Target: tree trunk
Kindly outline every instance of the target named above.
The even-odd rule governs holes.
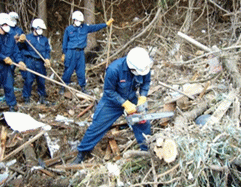
[[[47,1],[45,0],[38,0],[38,17],[42,19],[46,25],[47,28]],[[48,35],[47,29],[46,28],[45,34]]]
[[[93,0],[85,0],[84,3],[85,10],[84,11],[85,18],[85,22],[89,24],[95,24],[95,1]],[[87,46],[85,50],[86,52],[91,50],[92,48],[96,47],[97,44],[96,39],[96,35],[95,33],[92,33],[88,34]]]
[[[5,12],[5,0],[0,0],[0,12]]]

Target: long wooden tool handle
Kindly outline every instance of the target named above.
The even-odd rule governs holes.
[[[45,60],[44,58],[37,49],[32,45],[30,41],[26,39],[26,41],[31,47],[39,56],[44,62]],[[61,82],[66,85],[66,84],[57,73],[50,65],[50,70],[54,73]],[[74,93],[73,93],[71,89],[68,90],[77,98]]]
[[[91,100],[95,100],[95,98],[86,94],[83,93],[78,90],[75,89],[65,84],[59,82],[48,77],[41,74],[30,69],[26,68],[26,71],[30,72],[41,77],[57,84],[72,90],[78,93],[78,96],[84,99]],[[12,64],[18,67],[20,66],[17,63],[13,62]]]

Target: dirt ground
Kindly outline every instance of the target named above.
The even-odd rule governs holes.
[[[50,125],[52,128],[48,133],[52,140],[56,140],[60,148],[54,153],[54,157],[66,155],[76,150],[76,146],[83,136],[86,130],[91,123],[93,114],[98,101],[101,97],[103,89],[105,70],[105,64],[98,66],[103,60],[107,58],[107,34],[109,30],[104,29],[96,33],[97,42],[100,47],[96,58],[96,54],[90,54],[98,60],[94,63],[86,62],[86,67],[87,89],[91,91],[91,95],[98,99],[95,103],[76,97],[68,91],[63,96],[59,94],[60,86],[50,81],[46,81],[47,97],[48,104],[44,105],[38,104],[37,86],[35,81],[32,88],[31,105],[25,105],[22,96],[23,80],[18,69],[16,69],[14,86],[16,89],[15,93],[18,104],[18,112],[24,113],[29,115],[36,120]],[[138,45],[147,48],[150,46],[155,47],[154,62],[152,73],[151,93],[148,97],[149,110],[153,112],[160,111],[163,107],[166,97],[170,95],[173,91],[163,87],[158,87],[159,81],[171,85],[180,87],[190,80],[199,72],[199,76],[204,80],[210,78],[210,72],[206,63],[207,58],[202,58],[203,63],[199,66],[179,66],[174,64],[177,62],[191,60],[197,56],[196,54],[199,49],[195,46],[177,37],[177,33],[183,24],[186,14],[186,9],[181,7],[188,7],[188,2],[183,0],[177,5],[170,3],[163,11],[159,19],[152,28],[141,37],[132,42],[127,48],[123,50],[111,59],[111,61],[125,55],[131,47]],[[79,173],[75,170],[62,170],[54,169],[49,166],[45,168],[54,175],[47,174],[38,170],[29,170],[34,166],[40,165],[41,161],[46,161],[51,159],[51,154],[44,136],[29,145],[35,151],[31,156],[31,151],[21,151],[9,160],[16,159],[18,162],[13,166],[24,173],[12,169],[11,177],[14,177],[4,186],[57,186],[99,186],[103,184],[111,184],[101,170],[85,171],[86,173]],[[124,1],[118,5],[114,6],[113,15],[115,21],[113,27],[110,56],[139,33],[144,30],[154,17],[156,12],[155,4],[148,1],[142,1],[138,3],[137,0],[131,1]],[[195,4],[198,8],[194,11],[193,20],[188,33],[191,37],[205,45],[210,47],[216,45],[221,48],[228,47],[229,45],[227,37],[231,35],[229,29],[231,24],[229,19],[216,14],[217,8],[210,5],[209,17],[210,27],[207,26],[207,11],[203,16],[202,7],[197,5],[203,1],[199,1]],[[57,5],[51,7],[49,14],[49,27],[48,31],[52,49],[51,56],[51,61],[52,67],[61,77],[65,66],[60,62],[63,32],[68,23],[69,8],[63,1]],[[32,137],[39,133],[39,129],[34,131],[21,133],[17,132],[13,132],[3,119],[0,120],[0,125],[7,128],[7,138],[5,155],[7,155]],[[104,159],[111,136],[109,132],[97,145],[85,163],[105,165],[107,161],[116,162],[113,152],[108,160]],[[132,181],[132,184],[140,182],[144,175],[149,172],[151,165],[149,161],[138,163],[138,160],[126,168],[132,169],[130,179],[124,179],[126,186],[130,186],[127,181]],[[118,126],[118,130],[121,131],[121,135],[114,137],[121,151],[125,149],[130,140],[134,140],[134,136],[131,130],[126,126],[124,118],[122,116],[115,124],[125,124]],[[231,81],[228,73],[224,72],[215,81],[229,87]],[[101,3],[97,0],[96,9],[101,13],[96,18],[96,23],[102,23],[104,15]],[[160,126],[160,121],[154,120],[152,123],[152,133],[154,134],[167,127]],[[70,86],[78,90],[77,79],[75,72],[72,77]],[[74,153],[70,156],[58,164],[63,165],[72,161],[75,155]],[[0,102],[0,112],[8,111],[8,108],[5,102]],[[145,18],[148,14],[150,17],[145,22],[135,23],[134,18],[139,19]],[[61,122],[57,120],[58,115],[73,121],[69,122]],[[130,149],[139,149],[135,141],[130,147]],[[83,111],[93,103],[93,107],[80,116]],[[52,77],[53,73],[49,68],[47,72],[48,77]],[[62,15],[62,20],[57,22],[58,14]],[[3,89],[0,89],[0,96],[4,96]],[[180,44],[180,48],[175,51],[176,44]],[[96,180],[92,178],[87,176],[94,176]],[[174,125],[170,121],[169,126]],[[59,81],[55,75],[54,79]],[[87,178],[91,183],[86,182]],[[171,51],[175,52],[172,56]],[[27,158],[35,158],[27,160]]]

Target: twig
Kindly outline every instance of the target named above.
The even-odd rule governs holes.
[[[77,117],[75,118],[78,118],[82,116],[83,115],[94,106],[94,101],[93,103],[86,108],[86,109],[79,113]]]

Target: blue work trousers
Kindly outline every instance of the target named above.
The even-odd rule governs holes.
[[[23,71],[21,72],[24,79],[23,96],[24,98],[28,98],[31,96],[32,86],[33,83],[36,78],[38,89],[37,91],[40,96],[46,96],[45,81],[45,79],[41,77],[27,71]],[[27,68],[28,68],[36,72],[46,76],[46,68],[44,67],[44,63],[42,60],[33,58],[31,57],[27,57],[25,60]]]
[[[77,148],[79,152],[86,151],[92,151],[97,143],[99,142],[111,127],[114,122],[123,114],[123,108],[119,106],[113,105],[110,101],[106,101],[103,97],[99,103],[97,107],[94,115],[92,124],[90,125],[85,134],[81,142],[78,146]],[[145,139],[142,134],[143,133],[147,135],[151,134],[151,126],[149,121],[145,122],[147,123],[141,124],[136,124],[132,126],[134,134],[138,143],[139,143],[141,150],[145,151],[149,149],[146,144],[145,146]]]
[[[85,72],[85,58],[84,49],[70,49],[72,50],[68,50],[65,56],[65,69],[62,78],[65,83],[68,84],[70,83],[71,77],[75,69],[77,75],[78,83],[81,87],[84,87],[86,85]]]
[[[17,104],[16,99],[14,92],[14,88],[13,83],[14,85],[14,79],[11,70],[11,66],[3,64],[0,64],[0,87],[3,86],[4,90],[5,97],[7,105],[10,106],[15,106]],[[2,61],[1,63],[3,63]]]

